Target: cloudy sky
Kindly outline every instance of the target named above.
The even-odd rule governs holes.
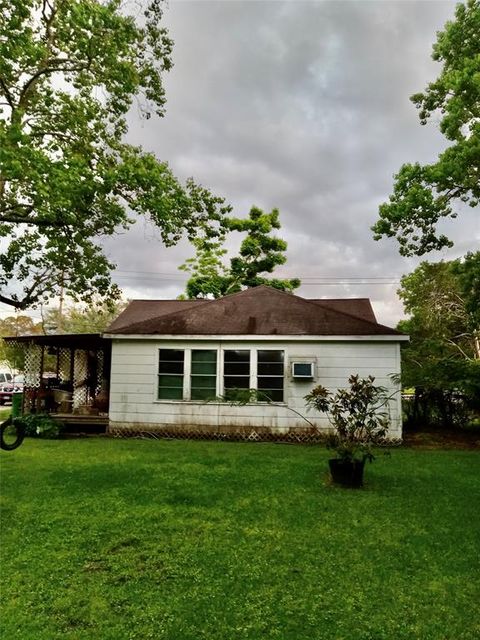
[[[235,216],[245,216],[253,203],[265,209],[280,208],[282,227],[280,235],[288,241],[288,263],[276,273],[304,279],[298,293],[306,297],[370,297],[380,321],[394,325],[403,314],[396,292],[399,277],[413,269],[420,260],[400,258],[395,241],[374,241],[369,227],[376,221],[379,204],[389,197],[393,175],[406,161],[432,162],[445,144],[434,123],[422,128],[409,96],[422,89],[438,74],[440,66],[429,58],[436,33],[453,16],[455,3],[448,1],[245,1],[170,1],[164,17],[174,41],[174,67],[165,81],[168,102],[166,118],[142,121],[134,108],[130,118],[130,141],[156,153],[182,179],[191,176],[233,204]],[[127,297],[146,298],[176,297],[184,288],[185,276],[176,268],[193,253],[187,242],[166,250],[154,230],[140,221],[132,230],[106,243],[107,252],[118,266],[115,278]],[[460,218],[443,226],[456,243],[454,250],[430,254],[428,260],[456,257],[478,247],[480,238],[478,214],[468,209]]]

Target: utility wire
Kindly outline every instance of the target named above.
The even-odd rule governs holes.
[[[313,280],[305,281],[305,279],[300,277],[302,287],[303,286],[330,286],[353,285],[393,285],[400,284],[400,279],[374,279],[362,278],[352,279],[346,278],[331,280]],[[140,278],[136,276],[129,276],[115,275],[112,276],[117,280],[128,281],[137,281],[139,280],[153,282],[157,281],[184,282],[184,277],[174,275],[170,276],[165,275],[147,276],[143,276]],[[288,278],[288,276],[278,276],[284,278]]]
[[[383,276],[312,276],[293,274],[287,275],[283,274],[279,277],[290,278],[299,277],[297,278],[304,280],[337,280],[385,280],[400,280],[400,276],[393,275]],[[184,277],[177,273],[170,273],[153,271],[127,270],[117,269],[112,273],[120,275],[125,274],[153,275],[161,277],[165,276],[172,277]],[[124,278],[128,276],[120,276]]]

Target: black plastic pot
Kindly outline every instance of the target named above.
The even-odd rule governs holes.
[[[337,458],[335,459],[330,459],[329,462],[330,471],[333,482],[341,486],[353,488],[358,488],[363,486],[363,475],[365,460],[346,460]]]

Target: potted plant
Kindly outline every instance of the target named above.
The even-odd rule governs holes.
[[[351,375],[348,381],[350,388],[340,389],[333,393],[321,385],[316,386],[305,398],[307,407],[326,414],[333,429],[327,441],[327,447],[336,451],[336,458],[328,460],[333,483],[351,487],[359,487],[363,485],[363,473],[365,461],[373,461],[373,447],[384,439],[387,432],[389,421],[388,403],[390,399],[384,387],[374,385],[375,378],[371,376],[361,380],[358,375]]]

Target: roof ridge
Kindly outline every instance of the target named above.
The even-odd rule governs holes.
[[[274,291],[297,299],[301,301],[313,305],[317,304],[313,301],[321,302],[321,299],[308,299],[293,293],[284,291],[264,284],[255,287],[251,287],[241,292],[231,295],[236,295],[239,293],[244,293],[252,290],[261,288]],[[320,305],[325,309],[332,313],[337,313],[369,324],[378,327],[380,327],[391,330],[392,328],[381,324],[375,321],[375,322],[347,312],[336,309],[329,308],[328,306]],[[217,299],[222,300],[227,296]],[[370,298],[362,298],[368,300]],[[336,300],[343,300],[339,298]]]
[[[338,313],[351,318],[357,319],[368,324],[387,329],[392,329],[392,327],[388,327],[376,321],[369,320],[360,316],[355,315],[342,310],[329,308],[327,305],[320,304],[319,306],[335,313]],[[304,299],[305,301],[313,303],[318,305],[318,302],[322,301],[319,299],[315,299],[316,302],[314,302],[314,299]],[[363,298],[368,300],[368,298]]]
[[[172,316],[187,312],[191,309],[189,308],[181,311],[176,310],[169,313],[156,316],[150,318],[121,327],[122,330],[135,328],[139,328],[146,323],[153,321],[157,319],[161,319],[168,318]],[[215,302],[223,298],[210,300],[202,299],[202,304],[196,306],[203,306],[208,303]],[[160,300],[163,302],[166,300]]]
[[[247,294],[259,289],[264,289],[268,291],[273,291],[287,295],[290,297],[292,296],[300,300],[304,300],[305,299],[290,293],[262,284],[257,286],[248,288],[234,293],[228,294],[219,298],[201,300],[205,303],[217,303],[227,299],[230,299],[236,296]],[[163,314],[160,316],[154,316],[150,318],[121,327],[122,330],[129,329],[139,329],[146,323],[148,323],[158,318],[164,319],[176,315],[180,315],[192,310],[190,309],[180,310],[173,311],[167,314]],[[191,299],[195,301],[199,299]],[[203,304],[195,306],[203,306]],[[162,302],[166,300],[161,300]]]
[[[178,310],[163,314],[159,316],[154,316],[141,321],[126,325],[116,330],[114,329],[112,333],[124,331],[127,329],[131,330],[134,329],[141,329],[144,324],[149,323],[153,320],[168,318],[171,316],[177,316],[186,313],[191,310],[191,308],[180,311]],[[255,287],[249,287],[240,291],[236,291],[220,298],[215,298],[212,300],[204,300],[205,303],[220,302],[227,299],[232,299],[233,297],[252,292],[255,289],[264,289],[277,291],[280,293],[286,293],[285,291],[281,291],[274,287],[270,287],[264,284],[262,284]],[[200,304],[196,307],[203,307],[203,304]],[[192,298],[192,300],[198,300],[198,298]],[[165,300],[159,300],[159,302],[165,302]],[[289,296],[294,294],[285,294]],[[294,296],[302,300],[298,296]]]
[[[354,297],[352,298],[305,298],[306,300],[313,301],[317,301],[321,302],[326,301],[341,301],[362,300],[366,300],[370,302],[370,298],[366,297]]]
[[[236,296],[240,296],[249,297],[257,291],[262,290],[267,293],[286,296],[297,304],[302,305],[311,311],[316,310],[317,313],[320,307],[324,312],[330,318],[329,322],[342,321],[341,318],[351,321],[353,320],[363,328],[367,335],[374,335],[383,329],[389,334],[393,333],[401,335],[397,330],[378,323],[376,320],[372,320],[331,307],[327,304],[323,303],[317,299],[307,299],[300,296],[283,291],[267,285],[260,285],[257,287],[251,287],[242,291],[215,299],[211,300],[204,300],[201,304],[189,306],[185,309],[172,311],[172,312],[130,324],[113,332],[123,333],[126,331],[129,333],[142,332],[142,329],[148,330],[151,323],[157,321],[162,324],[173,318],[186,321],[193,316],[193,320],[196,315],[203,306],[215,304],[213,306],[228,304]]]
[[[163,298],[158,298],[154,299],[148,298],[149,299],[143,298],[133,298],[128,301],[129,303],[138,302],[145,302],[149,303],[156,302],[188,302],[205,301],[205,299],[193,299]]]
[[[316,303],[313,299],[308,299],[298,296],[294,294],[289,294],[306,303],[313,306],[320,306],[330,312],[336,314],[340,314],[349,318],[365,323],[369,326],[379,327],[385,329],[392,330],[392,327],[388,327],[377,322],[372,321],[341,310],[331,308],[326,305],[318,304],[318,298]],[[393,330],[397,331],[396,329]]]
[[[181,300],[175,299],[140,299],[136,298],[129,300],[127,305],[110,323],[102,333],[109,333],[113,326],[115,331],[121,327],[128,327],[153,318],[153,319],[176,312],[183,311],[180,307],[185,306],[186,308],[201,305],[195,304],[198,300],[194,299]],[[130,318],[133,309],[141,309],[144,317]],[[159,309],[166,307],[166,306],[177,307],[167,313],[159,313]],[[151,310],[151,307],[155,307],[153,311],[154,315],[145,317],[143,309]],[[184,305],[180,303],[189,303]],[[201,300],[203,303],[205,300]]]

